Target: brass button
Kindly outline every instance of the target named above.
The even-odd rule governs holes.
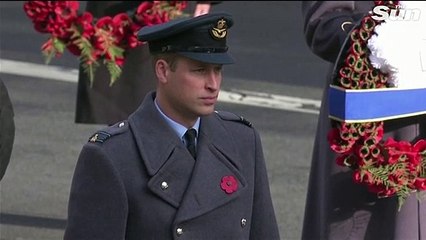
[[[242,218],[241,221],[241,226],[244,227],[246,226],[247,222],[248,221],[244,218]]]
[[[183,234],[183,229],[181,228],[177,228],[176,231],[177,235],[179,236]]]
[[[161,183],[161,188],[162,190],[166,190],[168,187],[168,183],[164,181]]]
[[[124,122],[121,122],[119,125],[120,128],[124,126]]]

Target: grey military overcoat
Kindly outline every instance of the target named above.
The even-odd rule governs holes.
[[[76,167],[72,183],[68,212],[68,222],[64,239],[88,240],[149,239],[280,239],[272,202],[261,142],[257,131],[246,122],[230,113],[219,114],[215,113],[201,118],[197,150],[197,157],[195,161],[179,138],[160,115],[153,102],[154,94],[148,94],[140,108],[125,121],[98,132],[83,148]],[[236,179],[237,187],[235,192],[226,193],[221,187],[222,179],[230,175]]]
[[[327,134],[331,127],[328,110],[329,102],[327,95],[328,87],[332,80],[328,76],[324,91],[313,153],[305,212],[302,239],[309,240],[333,239],[340,240],[350,239],[395,240],[426,240],[426,198],[421,201],[417,200],[415,194],[411,195],[399,212],[396,198],[378,199],[375,195],[368,193],[367,187],[354,184],[352,180],[352,172],[347,168],[337,166],[335,161],[336,156],[331,150],[327,141]],[[345,38],[353,26],[352,24],[341,25],[345,22],[350,22],[354,24],[373,8],[373,1],[303,1],[304,30],[306,40],[313,53],[330,62],[332,68]],[[398,140],[405,140],[410,141],[426,137],[426,114],[418,117],[414,117],[385,121],[385,138],[392,137]]]

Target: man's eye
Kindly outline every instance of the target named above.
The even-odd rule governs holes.
[[[214,72],[221,72],[222,70],[222,66],[218,67],[217,66],[214,70],[216,71]]]

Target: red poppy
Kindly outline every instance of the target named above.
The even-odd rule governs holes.
[[[238,183],[234,176],[224,176],[221,181],[221,183],[220,185],[222,190],[223,190],[228,194],[230,194],[236,191],[237,191],[238,187]]]
[[[414,185],[415,185],[417,189],[424,190],[426,190],[426,178],[417,178],[414,183]]]
[[[156,24],[168,21],[183,14],[182,10],[186,7],[186,1],[163,1],[143,2],[131,16],[124,12],[113,16],[107,16],[95,19],[88,11],[78,15],[79,1],[26,1],[23,6],[26,15],[32,20],[35,30],[42,33],[50,34],[50,37],[42,47],[42,51],[48,63],[52,57],[58,57],[63,54],[64,49],[79,57],[85,71],[89,76],[92,84],[95,69],[99,61],[103,61],[108,67],[111,77],[110,84],[114,83],[121,73],[121,68],[125,61],[125,51],[143,44],[137,38],[137,32],[143,26]]]

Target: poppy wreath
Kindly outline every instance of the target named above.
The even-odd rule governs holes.
[[[415,142],[397,141],[392,138],[384,139],[384,121],[350,123],[336,120],[331,120],[332,127],[327,136],[330,147],[337,154],[336,163],[341,166],[346,166],[353,170],[353,181],[357,183],[366,185],[369,191],[375,193],[379,198],[397,196],[399,211],[404,202],[411,193],[426,190],[426,139],[421,139]],[[371,13],[365,15],[359,24],[353,28],[347,40],[345,49],[340,58],[340,65],[336,65],[333,85],[346,89],[368,89],[387,88],[392,86],[388,83],[389,74],[383,73],[380,69],[374,68],[368,56],[371,52],[367,44],[368,40],[375,34],[374,30],[381,22],[373,19]],[[376,6],[380,5],[389,7],[389,9],[397,9],[398,1],[375,1]]]
[[[137,40],[137,32],[142,27],[162,23],[184,15],[183,11],[187,5],[187,1],[143,1],[134,12],[130,13],[123,12],[111,17],[107,15],[96,20],[90,12],[78,13],[79,5],[79,1],[26,1],[23,6],[25,13],[32,21],[35,30],[41,33],[46,33],[50,35],[47,41],[41,46],[42,52],[48,64],[53,57],[58,57],[62,55],[66,49],[72,54],[79,57],[84,71],[88,76],[92,86],[95,71],[101,61],[105,64],[110,74],[110,86],[114,83],[121,74],[126,55],[126,50],[134,48],[144,43]]]

